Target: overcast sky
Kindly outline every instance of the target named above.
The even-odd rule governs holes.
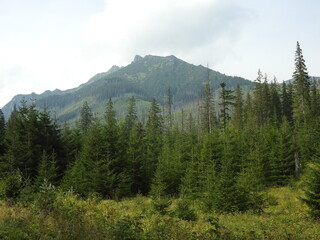
[[[16,94],[36,92],[41,93],[46,90],[62,89],[63,90],[75,87],[85,82],[96,73],[106,71],[113,65],[125,66],[131,62],[136,54],[143,56],[148,54],[164,56],[173,55],[195,65],[201,64],[228,75],[239,76],[252,80],[256,79],[258,68],[272,79],[275,75],[279,82],[290,79],[294,70],[294,56],[297,40],[300,43],[310,75],[320,76],[320,0],[142,0],[0,0],[0,107],[6,104]]]

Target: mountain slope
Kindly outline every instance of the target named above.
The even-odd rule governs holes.
[[[30,104],[35,98],[37,107],[46,106],[48,110],[54,113],[61,122],[75,120],[78,116],[84,101],[87,101],[95,113],[103,114],[107,99],[113,98],[114,102],[119,114],[124,114],[128,97],[132,95],[136,95],[138,106],[138,111],[145,113],[149,103],[154,97],[161,105],[165,104],[166,94],[169,87],[171,88],[175,107],[180,108],[184,107],[198,100],[201,95],[203,84],[209,79],[213,92],[220,88],[220,83],[225,82],[228,88],[233,88],[238,84],[246,88],[250,88],[254,83],[239,77],[231,77],[209,69],[202,66],[196,66],[183,61],[174,56],[162,57],[148,55],[143,58],[139,56],[135,57],[133,62],[127,66],[121,68],[114,65],[107,73],[100,73],[91,78],[87,83],[83,84],[76,88],[64,91],[57,90],[53,91],[47,91],[42,94],[17,95],[2,109],[7,120],[15,104],[18,105],[23,97]]]

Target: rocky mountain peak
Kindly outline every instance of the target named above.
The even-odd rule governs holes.
[[[134,58],[133,63],[140,61],[144,58],[139,55],[136,55]]]

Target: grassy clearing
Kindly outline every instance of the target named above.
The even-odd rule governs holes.
[[[298,189],[293,189],[286,187],[281,188],[275,188],[269,189],[268,194],[276,199],[277,204],[273,206],[270,206],[264,210],[264,213],[258,215],[251,213],[227,215],[219,215],[220,223],[231,231],[236,239],[295,239],[299,240],[304,239],[320,239],[320,223],[309,218],[307,214],[307,207],[299,199],[304,193]]]
[[[267,193],[275,204],[267,207],[262,214],[249,213],[225,214],[221,215],[205,212],[199,203],[185,202],[179,199],[173,200],[155,201],[149,198],[138,196],[134,198],[121,201],[105,200],[101,201],[95,197],[85,200],[80,199],[69,193],[59,193],[52,202],[46,201],[46,205],[40,205],[36,202],[26,206],[4,202],[0,202],[0,239],[127,239],[179,239],[183,240],[194,239],[297,239],[320,239],[320,223],[310,219],[307,214],[307,208],[298,198],[303,195],[301,190],[285,188],[272,188]]]

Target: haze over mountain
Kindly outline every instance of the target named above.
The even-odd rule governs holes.
[[[106,102],[109,98],[113,99],[116,109],[120,115],[124,113],[130,96],[135,95],[137,100],[137,107],[140,114],[146,112],[150,102],[155,98],[161,105],[165,105],[168,88],[170,87],[173,95],[174,107],[178,109],[187,107],[191,104],[197,102],[201,95],[204,83],[209,79],[213,91],[217,91],[220,87],[220,82],[225,82],[228,88],[235,88],[238,83],[244,88],[249,88],[254,85],[251,81],[238,77],[233,77],[225,75],[202,66],[195,66],[173,56],[162,57],[149,55],[143,57],[136,55],[132,63],[124,67],[113,66],[109,71],[97,74],[90,79],[85,83],[76,88],[63,91],[57,89],[53,91],[46,91],[40,94],[17,95],[8,103],[2,109],[7,120],[15,105],[18,106],[23,99],[29,104],[35,102],[37,107],[41,108],[45,107],[58,118],[59,122],[70,121],[77,119],[81,108],[84,102],[87,101],[93,112],[101,116],[105,110]]]

